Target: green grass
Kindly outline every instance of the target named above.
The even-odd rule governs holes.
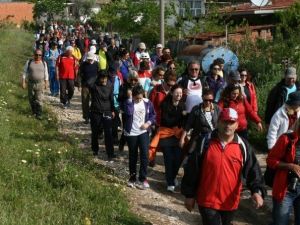
[[[39,121],[30,116],[29,104],[27,98],[27,91],[20,89],[19,80],[25,61],[31,54],[33,39],[33,35],[20,30],[4,28],[0,30],[0,152],[1,157],[0,170],[0,225],[12,225],[16,224],[25,225],[45,224],[66,225],[92,224],[130,224],[135,225],[144,223],[129,211],[127,201],[121,189],[121,185],[116,185],[117,181],[111,178],[105,169],[90,163],[90,154],[78,149],[78,140],[73,137],[67,137],[58,133],[55,116],[50,114],[46,113],[47,119]]]

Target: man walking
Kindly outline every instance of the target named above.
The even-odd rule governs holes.
[[[39,49],[37,49],[34,53],[34,58],[27,61],[24,68],[24,72],[22,78],[22,86],[25,90],[26,84],[26,78],[28,82],[28,94],[29,100],[33,115],[38,119],[42,119],[42,100],[43,88],[47,89],[48,81],[48,70],[47,65],[42,59],[43,52]]]
[[[204,225],[229,225],[231,224],[239,204],[242,187],[242,176],[245,178],[247,187],[251,190],[253,200],[257,209],[263,205],[263,198],[266,192],[262,176],[261,170],[255,155],[248,142],[238,136],[235,132],[238,126],[238,114],[233,108],[224,108],[218,119],[217,130],[213,131],[212,134],[199,140],[195,148],[191,153],[185,166],[185,172],[182,182],[181,193],[186,196],[185,205],[190,212],[194,207],[195,201],[198,204],[202,219]]]
[[[77,75],[77,62],[76,58],[72,55],[73,50],[73,46],[68,46],[65,53],[59,56],[56,62],[56,79],[59,80],[60,84],[60,100],[63,105],[64,108],[68,108],[70,105],[70,100],[72,99],[74,92],[74,80],[76,79]]]

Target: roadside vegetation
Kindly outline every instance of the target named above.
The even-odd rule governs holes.
[[[127,200],[122,191],[122,186],[104,169],[90,162],[90,154],[77,148],[79,140],[75,137],[69,137],[58,133],[57,122],[55,116],[45,111],[45,120],[39,121],[30,116],[29,104],[26,91],[20,88],[19,79],[25,60],[31,56],[32,51],[33,34],[3,26],[0,29],[0,151],[1,156],[0,171],[0,218],[1,224],[6,225],[47,224],[60,225],[121,224],[136,225],[144,223],[129,211]]]

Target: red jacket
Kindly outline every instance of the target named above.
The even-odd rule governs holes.
[[[293,163],[295,159],[296,151],[296,144],[299,138],[297,134],[295,132],[290,136],[292,136],[291,140],[292,142],[290,151],[285,151],[287,150],[287,146],[289,143],[289,138],[288,136],[284,134],[280,136],[276,143],[269,153],[266,162],[267,160],[267,165],[271,168],[276,169],[280,161],[283,161],[287,163]],[[272,192],[273,198],[274,198],[278,201],[282,201],[286,194],[288,185],[288,170],[284,169],[278,169],[275,174]]]
[[[250,102],[249,102],[253,110],[253,111],[257,113],[258,112],[257,99],[256,92],[254,84],[248,81],[246,81],[246,86],[248,87],[250,94]]]
[[[59,56],[56,62],[56,66],[58,67],[59,71],[59,79],[63,80],[68,79],[73,80],[76,78],[77,62],[77,61],[74,56],[68,57],[64,55],[60,55],[62,56]]]
[[[247,129],[247,115],[253,122],[257,123],[261,122],[261,120],[259,116],[257,114],[251,107],[251,106],[245,98],[243,101],[230,100],[229,103],[230,104],[225,105],[224,101],[222,99],[218,104],[221,109],[230,107],[236,110],[238,114],[238,123],[239,123],[237,131],[239,131]]]
[[[238,143],[234,141],[228,144],[223,148],[219,140],[215,139],[211,139],[211,142],[202,162],[200,177],[200,182],[198,186],[197,197],[197,201],[199,206],[216,209],[217,210],[234,210],[238,208],[240,197],[241,187],[242,189],[241,175],[243,166],[243,156]]]
[[[159,127],[160,124],[161,118],[161,104],[163,100],[164,100],[167,95],[167,94],[164,90],[162,84],[155,86],[150,93],[149,98],[149,99],[153,104],[156,115],[156,123]]]

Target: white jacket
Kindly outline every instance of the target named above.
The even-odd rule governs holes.
[[[269,130],[268,128],[267,141],[268,149],[271,149],[275,144],[280,135],[289,131],[288,129],[289,121],[288,116],[286,110],[286,105],[283,105],[283,106],[279,108],[273,116],[270,123]],[[297,116],[298,119],[300,115],[300,111],[298,111]]]

